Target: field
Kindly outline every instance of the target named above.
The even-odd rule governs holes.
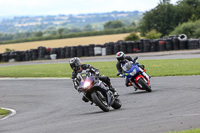
[[[69,46],[85,45],[92,44],[104,44],[108,42],[115,42],[119,40],[124,40],[125,37],[129,35],[129,33],[125,33],[123,34],[105,35],[98,36],[84,37],[73,38],[63,39],[52,40],[42,41],[29,42],[23,43],[10,44],[0,45],[0,53],[4,53],[6,48],[13,49],[16,51],[25,51],[31,49],[35,49],[39,47],[39,46],[43,46],[48,48],[55,48]]]

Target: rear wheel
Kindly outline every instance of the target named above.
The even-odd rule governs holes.
[[[119,99],[115,99],[114,103],[112,105],[113,108],[116,109],[120,109],[122,105],[121,102],[121,100]]]
[[[150,87],[148,85],[141,77],[138,81],[138,85],[139,83],[147,92],[151,92],[152,91]]]
[[[92,93],[91,96],[94,103],[101,109],[105,112],[107,112],[111,109],[110,108],[107,103],[106,98],[107,97],[104,97],[100,91],[96,91]]]

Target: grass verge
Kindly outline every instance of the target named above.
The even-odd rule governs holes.
[[[200,129],[198,127],[197,129],[187,130],[181,131],[169,132],[170,133],[200,133]]]
[[[1,118],[9,114],[11,112],[5,109],[1,109],[0,107],[0,118]]]
[[[191,59],[176,59],[156,60],[143,60],[139,61],[140,64],[144,64],[147,70],[146,72],[150,75],[153,76],[179,76],[196,75],[200,75],[200,58],[193,58]],[[72,71],[67,61],[65,65],[65,63],[59,64],[49,64],[29,65],[9,66],[4,67],[0,67],[0,77],[52,77],[71,77],[71,73]],[[101,73],[101,75],[105,75],[111,77],[117,77],[116,75],[117,71],[116,66],[116,61],[111,61],[109,62],[91,62],[87,63],[90,64],[94,67],[99,69]]]

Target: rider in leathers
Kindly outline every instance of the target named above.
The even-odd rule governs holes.
[[[118,71],[117,76],[121,76],[119,75],[123,74],[123,71],[121,67],[121,64],[125,62],[125,60],[131,61],[135,64],[138,65],[140,72],[141,70],[142,75],[147,76],[145,77],[150,78],[150,76],[146,74],[143,70],[144,70],[144,65],[141,65],[137,62],[138,61],[131,58],[133,57],[129,56],[125,56],[125,54],[121,51],[117,53],[116,56],[116,57],[118,61],[116,65]],[[128,88],[129,85],[129,82],[127,77],[125,80],[125,84]]]
[[[98,76],[99,79],[107,84],[109,88],[114,94],[114,95],[118,95],[115,88],[112,87],[110,80],[110,78],[106,76],[101,76],[99,70],[88,64],[81,64],[81,62],[79,58],[77,57],[75,57],[71,59],[70,60],[69,62],[71,67],[73,71],[71,77],[74,84],[74,88],[79,91],[81,90],[78,90],[78,87],[80,84],[81,79],[77,79],[79,78],[77,76],[79,72],[80,73],[84,70],[91,72],[93,76]],[[82,100],[86,102],[88,102],[87,98],[86,98],[83,96]]]

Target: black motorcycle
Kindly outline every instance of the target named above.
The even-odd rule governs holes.
[[[92,77],[90,72],[85,72],[87,73],[82,73],[79,75],[81,79],[80,85],[78,86],[78,90],[83,93],[85,98],[93,103],[94,103],[101,109],[105,112],[107,112],[110,110],[110,106],[111,107],[115,109],[120,109],[122,105],[120,99],[119,100],[118,96],[114,96],[113,92],[109,90],[109,87],[97,77],[93,76]]]

